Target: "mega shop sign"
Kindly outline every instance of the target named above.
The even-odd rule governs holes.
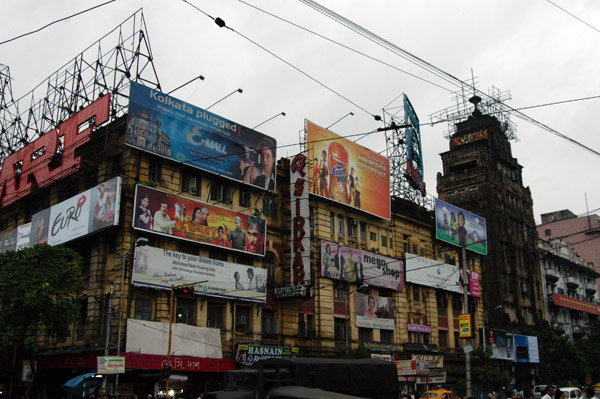
[[[31,192],[33,184],[29,176],[33,177],[39,188],[44,187],[75,172],[80,168],[81,156],[75,156],[76,150],[84,144],[90,141],[93,129],[109,120],[110,95],[107,94],[80,111],[64,122],[60,124],[58,130],[54,129],[4,159],[0,173],[0,208],[13,203]],[[61,136],[63,140],[61,164],[53,169],[50,168],[50,162],[57,152]],[[79,126],[93,119],[93,125],[79,131]]]

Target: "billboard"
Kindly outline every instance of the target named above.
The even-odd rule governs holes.
[[[435,203],[436,238],[451,244],[459,246],[483,255],[487,255],[487,241],[486,222],[484,218],[436,198]]]
[[[463,292],[463,285],[464,279],[461,278],[462,272],[460,267],[431,259],[418,256],[410,253],[406,253],[406,281],[417,284],[431,287],[462,294]],[[480,280],[479,282],[480,273],[468,270],[469,295],[476,297],[480,297]]]
[[[424,179],[424,172],[422,152],[419,120],[410,101],[406,95],[404,95],[403,100],[404,105],[405,123],[406,125],[410,125],[410,127],[406,129],[407,163],[407,167],[406,174],[410,184],[415,188],[419,190],[424,197],[426,195],[426,191]]]
[[[193,285],[196,294],[232,299],[236,299],[255,302],[266,302],[266,292],[267,270],[246,265],[236,264],[214,259],[205,258],[174,251],[148,246],[135,247],[132,281],[132,285],[163,289],[170,289],[173,285],[178,286],[203,281],[207,282]]]
[[[11,231],[0,234],[0,252],[30,247],[36,244],[46,243],[50,245],[58,245],[118,224],[119,220],[119,209],[121,190],[121,177],[115,177],[51,207],[32,215],[32,222],[21,225]]]
[[[263,359],[280,358],[295,358],[299,352],[299,347],[269,346],[238,344],[238,349],[236,357],[236,362],[247,366],[251,366]]]
[[[188,198],[165,192],[137,184],[135,196],[135,208],[132,224],[135,229],[195,242],[229,249],[250,254],[265,256],[266,223],[264,219],[208,204]]]
[[[290,202],[292,226],[291,227],[291,277],[290,282],[292,287],[300,285],[308,285],[311,283],[310,244],[310,219],[309,196],[308,171],[308,162],[306,152],[296,155],[290,164]]]
[[[275,189],[276,139],[265,135],[158,91],[131,81],[126,144],[190,166],[198,168],[241,182],[272,191]]]
[[[401,292],[403,291],[404,277],[404,263],[400,260],[392,258],[366,251],[348,247],[332,242],[321,240],[321,276],[349,282],[363,283],[373,286],[392,289]]]
[[[395,303],[393,298],[368,295],[357,293],[355,294],[356,310],[356,326],[360,328],[382,329],[387,330],[394,330],[394,321]]]
[[[513,348],[513,333],[503,330],[484,328],[484,334],[482,335],[484,338],[484,349],[491,348],[492,350],[492,359],[510,360],[514,361]]]
[[[515,357],[514,355],[515,362],[522,363],[540,363],[539,351],[537,336],[529,336],[514,334],[514,341]]]
[[[390,168],[388,159],[351,141],[344,138],[305,120],[307,133],[307,145],[309,160],[309,175],[312,181],[310,188],[311,193],[345,204],[385,219],[390,219]]]

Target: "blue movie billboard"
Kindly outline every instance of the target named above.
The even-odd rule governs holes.
[[[459,246],[483,255],[487,255],[487,239],[486,222],[484,218],[436,198],[435,203],[436,233],[436,238],[451,244]]]
[[[213,173],[271,191],[275,189],[276,140],[270,137],[153,89],[131,81],[129,110],[126,139],[128,145]]]

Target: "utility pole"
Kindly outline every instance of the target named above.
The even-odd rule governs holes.
[[[468,271],[466,267],[466,250],[464,246],[461,249],[461,263],[463,286],[463,298],[464,306],[463,311],[465,314],[469,314],[468,298],[468,294],[470,281],[469,280]],[[465,355],[466,384],[466,397],[472,397],[471,365],[471,357],[470,352],[466,352]],[[467,345],[470,343],[470,340],[465,341]]]
[[[106,328],[105,345],[104,352],[104,356],[108,356],[109,354],[110,337],[111,331],[112,304],[112,300],[114,289],[113,285],[110,288],[110,293],[108,297],[107,304]],[[102,385],[103,393],[106,393],[107,380],[107,376],[104,374]],[[85,391],[84,394],[85,396]]]

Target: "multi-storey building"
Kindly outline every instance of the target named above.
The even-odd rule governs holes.
[[[276,140],[178,100],[133,84],[128,115],[107,125],[109,101],[100,99],[58,128],[65,137],[62,157],[49,154],[16,175],[3,174],[0,221],[6,251],[20,248],[10,240],[20,232],[22,246],[43,242],[70,246],[83,256],[85,289],[80,323],[63,342],[49,336],[39,337],[38,378],[48,392],[60,392],[62,384],[73,376],[97,369],[97,357],[120,356],[125,359],[125,372],[108,378],[107,390],[124,395],[157,393],[165,388],[164,366],[171,365],[170,386],[191,394],[221,388],[225,371],[250,365],[262,356],[292,356],[333,357],[381,355],[391,360],[427,359],[438,374],[427,381],[452,387],[464,374],[464,359],[457,315],[463,313],[463,297],[459,269],[459,249],[435,240],[434,214],[412,203],[383,195],[390,188],[377,183],[376,176],[386,178],[385,159],[357,145],[343,177],[355,177],[354,185],[323,184],[315,162],[307,180],[312,188],[305,226],[295,223],[296,202],[289,200],[299,187],[290,184],[290,160],[280,159],[273,175],[269,170],[275,166]],[[476,328],[483,325],[483,303],[473,291],[469,306]],[[34,141],[5,160],[4,167],[22,162],[36,145]],[[68,212],[72,223],[61,232],[46,228]],[[424,389],[417,376],[407,369],[402,381],[412,389]],[[85,130],[79,141],[68,136],[93,117],[98,128]],[[294,227],[310,233],[309,245],[304,246],[292,238]],[[309,258],[300,274],[293,252],[307,253]],[[480,258],[472,255],[466,264],[470,271],[481,273]],[[327,162],[329,176],[342,176],[335,162]],[[338,137],[329,140],[342,146],[350,143]],[[181,292],[177,286],[194,286],[194,291]],[[337,190],[335,197],[325,193],[324,189]]]
[[[537,226],[538,236],[544,240],[549,240],[553,238],[562,238],[573,247],[578,255],[584,260],[593,263],[595,268],[596,272],[600,272],[600,252],[598,248],[600,244],[600,216],[594,214],[590,214],[586,216],[577,216],[568,210],[563,210],[540,215],[543,223]]]
[[[456,132],[450,137],[450,150],[442,154],[443,172],[438,174],[437,191],[441,199],[485,218],[487,227],[487,255],[482,257],[482,288],[488,327],[518,332],[521,325],[538,326],[545,317],[542,279],[539,268],[536,231],[533,215],[531,194],[529,188],[522,185],[522,167],[511,153],[511,147],[503,125],[494,116],[482,114],[476,107],[472,115],[456,125]],[[516,381],[519,386],[530,385],[531,369],[516,370]]]
[[[578,339],[583,337],[600,314],[600,301],[598,301],[596,282],[600,276],[594,269],[593,263],[587,262],[578,256],[573,247],[563,238],[552,238],[548,240],[539,239],[539,244],[541,267],[544,274],[548,320],[553,328],[557,331],[566,334],[572,339]]]

